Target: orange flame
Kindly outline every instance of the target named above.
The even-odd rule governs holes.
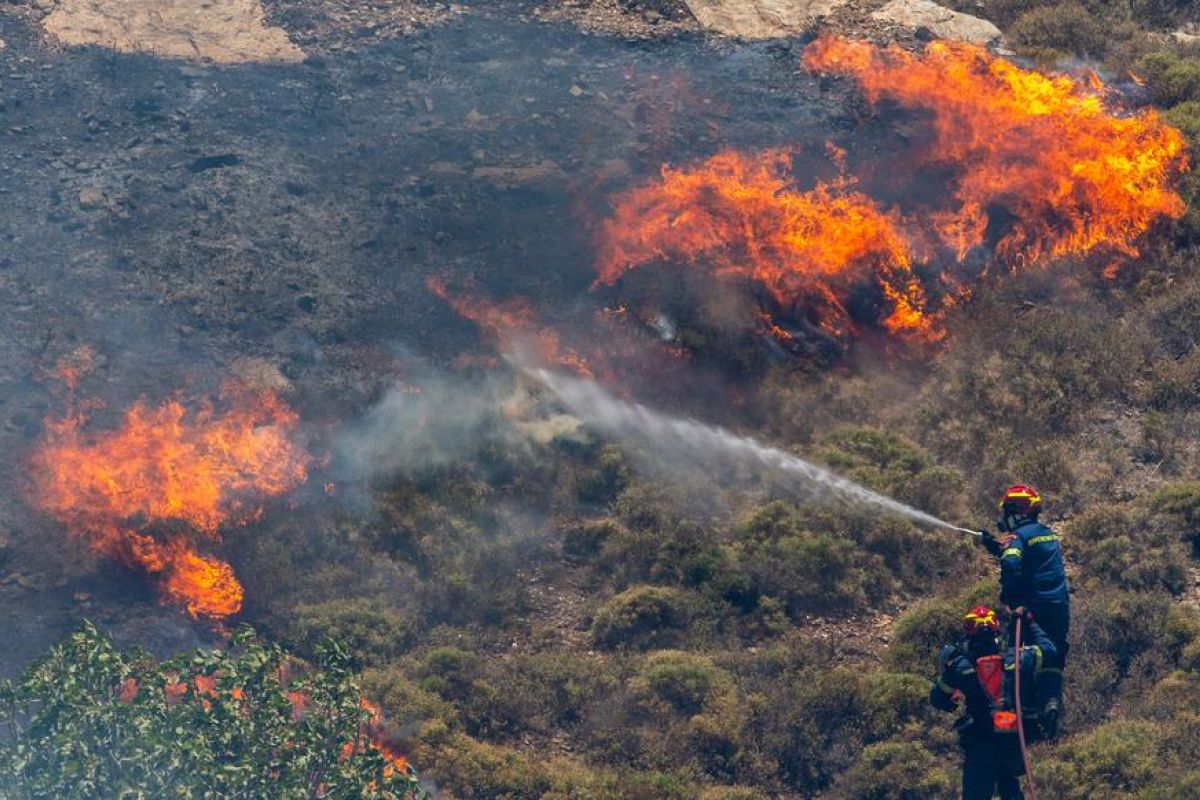
[[[1137,255],[1133,243],[1156,219],[1181,217],[1185,204],[1172,189],[1172,181],[1187,168],[1184,137],[1152,110],[1123,115],[1106,108],[1103,83],[1093,72],[1080,82],[1066,76],[1053,77],[1020,68],[974,45],[940,41],[929,44],[923,55],[915,55],[894,46],[886,48],[826,36],[807,47],[803,61],[810,70],[846,74],[858,79],[872,104],[884,100],[930,112],[935,133],[934,145],[918,157],[924,164],[945,165],[961,170],[950,189],[957,208],[938,217],[938,233],[963,258],[969,249],[983,242],[995,206],[1004,207],[1015,219],[995,245],[999,258],[1012,266],[1024,265],[1044,257],[1086,253],[1103,244],[1127,255]]]
[[[208,403],[191,412],[176,398],[152,408],[143,399],[126,411],[119,429],[108,431],[87,431],[85,416],[77,412],[46,421],[47,434],[33,454],[35,504],[85,539],[94,550],[160,576],[160,590],[164,600],[184,607],[193,617],[223,618],[240,611],[244,592],[228,563],[196,552],[192,538],[218,541],[221,525],[251,521],[260,510],[252,504],[253,498],[280,495],[304,481],[311,457],[287,438],[299,418],[273,394],[229,391],[230,409],[219,413]],[[177,531],[156,534],[154,526],[173,520],[189,524],[191,536]]]
[[[453,290],[442,277],[430,276],[425,279],[430,291],[451,306],[456,313],[480,327],[484,333],[502,347],[518,342],[532,342],[537,355],[543,362],[565,367],[584,377],[594,377],[587,360],[575,350],[563,344],[558,333],[552,328],[540,325],[532,305],[526,298],[519,296],[496,302],[471,281]]]
[[[367,699],[363,698],[359,700],[361,707],[369,714],[365,728],[367,737],[372,745],[382,753],[387,761],[384,771],[384,776],[389,777],[395,773],[406,773],[408,769],[408,759],[390,741],[382,711]]]
[[[834,185],[819,183],[812,191],[800,192],[790,183],[790,155],[784,150],[770,150],[750,156],[727,150],[690,169],[663,168],[660,180],[629,190],[615,199],[613,215],[603,223],[598,261],[599,283],[613,285],[626,271],[659,259],[681,260],[710,267],[716,275],[749,278],[767,290],[785,308],[803,307],[825,331],[840,337],[855,330],[846,303],[861,286],[875,282],[880,288],[886,308],[878,321],[891,332],[929,336],[933,327],[925,312],[925,292],[912,273],[908,247],[891,216],[881,211],[871,199],[842,182]]]

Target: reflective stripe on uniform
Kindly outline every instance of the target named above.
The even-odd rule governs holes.
[[[952,694],[955,689],[947,684],[940,677],[936,683],[938,689],[942,691],[947,694]]]
[[[1060,668],[1050,667],[1039,667],[1037,671],[1040,674],[1057,674],[1061,675],[1064,671]]]
[[[1027,546],[1060,540],[1058,536],[1054,534],[1050,534],[1048,535],[1043,535],[1030,538],[1026,543]]]
[[[1010,548],[1003,551],[1000,558],[1006,558],[1012,556],[1021,557],[1022,553],[1021,549],[1017,548]]]
[[[1034,645],[1032,648],[1035,654],[1035,672],[1041,671],[1041,667],[1043,660],[1043,653],[1040,646]]]

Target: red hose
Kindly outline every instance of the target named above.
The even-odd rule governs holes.
[[[1022,619],[1019,615],[1016,619],[1014,653],[1014,673],[1015,683],[1014,687],[1018,734],[1020,749],[1023,762],[1030,800],[1036,800],[1037,796],[1026,745],[1021,704],[1021,665],[1022,657],[1021,647]]]

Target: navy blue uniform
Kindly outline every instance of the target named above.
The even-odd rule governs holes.
[[[1055,644],[1057,654],[1052,660],[1048,657],[1040,678],[1039,695],[1043,701],[1062,696],[1062,673],[1069,647],[1068,641],[1070,616],[1069,589],[1059,538],[1049,527],[1035,521],[1018,527],[1005,542],[1000,556],[1001,574],[1001,601],[1012,608],[1023,606],[1033,612],[1036,621]]]
[[[930,703],[940,710],[955,711],[959,695],[964,702],[964,712],[955,723],[964,755],[962,782],[962,800],[990,800],[997,792],[1002,800],[1023,800],[1018,777],[1023,772],[1017,734],[994,731],[992,713],[998,704],[1009,711],[1015,709],[1015,655],[1012,647],[1004,654],[1001,701],[997,704],[984,688],[977,671],[977,661],[960,648],[951,646],[943,649],[941,675],[930,691]],[[1040,732],[1036,717],[1037,701],[1037,678],[1046,661],[1057,657],[1056,645],[1035,622],[1029,624],[1028,635],[1033,644],[1022,648],[1020,664],[1022,705],[1027,740],[1037,739]]]

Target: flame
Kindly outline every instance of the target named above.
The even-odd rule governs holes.
[[[228,409],[219,412],[206,402],[191,411],[178,397],[153,408],[142,399],[126,411],[118,429],[105,431],[89,431],[86,417],[78,411],[46,420],[46,435],[32,456],[35,505],[87,541],[94,550],[161,577],[159,587],[164,600],[184,607],[192,617],[223,618],[240,611],[244,593],[229,564],[196,551],[193,538],[217,542],[222,525],[246,523],[260,513],[254,499],[283,494],[305,480],[310,457],[288,438],[299,418],[271,392],[251,393],[228,386]],[[155,530],[170,520],[188,524],[188,532]]]
[[[384,776],[389,777],[396,773],[405,774],[408,770],[409,763],[406,756],[399,751],[391,742],[383,715],[380,708],[363,697],[360,701],[361,708],[368,713],[368,719],[364,729],[370,744],[382,753],[387,762],[384,769]]]
[[[425,282],[430,291],[451,306],[456,313],[474,323],[503,349],[515,343],[524,344],[532,343],[536,354],[544,363],[562,366],[584,377],[595,378],[587,360],[575,350],[563,344],[557,331],[539,323],[532,305],[526,298],[519,296],[496,302],[471,281],[452,290],[446,280],[438,276],[428,276]]]
[[[884,100],[930,112],[935,135],[933,146],[915,157],[923,164],[950,166],[960,171],[950,187],[955,209],[938,215],[938,234],[962,259],[970,248],[983,243],[995,206],[1003,207],[1016,219],[995,245],[998,258],[1011,266],[1027,265],[1042,258],[1086,253],[1102,245],[1128,255],[1136,255],[1135,241],[1156,219],[1181,217],[1185,205],[1171,184],[1187,168],[1184,137],[1151,109],[1123,115],[1106,106],[1104,84],[1093,71],[1078,81],[1067,76],[1048,76],[1021,68],[971,44],[940,41],[929,44],[922,55],[826,36],[806,48],[803,61],[810,70],[846,74],[858,79],[872,104]]]
[[[790,181],[791,158],[783,149],[748,155],[726,150],[693,167],[678,169],[664,166],[659,180],[624,192],[615,199],[613,215],[603,223],[597,266],[599,283],[612,285],[631,269],[661,259],[683,261],[711,269],[719,277],[748,278],[766,290],[785,309],[804,309],[818,326],[839,338],[854,331],[855,324],[847,310],[847,301],[865,285],[877,284],[887,307],[878,322],[892,332],[925,336],[932,334],[932,322],[925,313],[925,292],[912,273],[910,251],[892,216],[881,211],[871,199],[842,181],[831,185],[819,182],[811,191],[799,192]],[[831,145],[831,151],[839,160],[844,155]]]

